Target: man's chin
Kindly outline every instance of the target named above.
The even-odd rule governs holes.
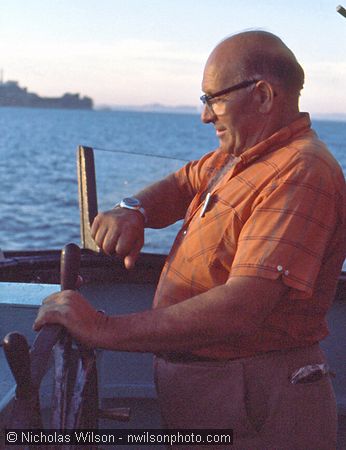
[[[219,140],[219,150],[225,152],[225,153],[234,154],[234,145],[233,147],[232,143],[223,141],[224,140]]]

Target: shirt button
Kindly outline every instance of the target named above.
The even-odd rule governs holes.
[[[278,272],[282,272],[283,271],[283,267],[280,265],[278,265],[277,268]]]
[[[289,270],[285,270],[284,275],[287,276],[289,275]]]

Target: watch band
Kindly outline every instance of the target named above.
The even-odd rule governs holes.
[[[144,218],[144,222],[147,223],[147,215],[145,210],[138,199],[134,197],[128,197],[123,199],[113,207],[113,209],[118,207],[132,210],[137,211],[138,211],[142,214]]]

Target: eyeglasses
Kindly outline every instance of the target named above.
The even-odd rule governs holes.
[[[204,105],[206,105],[211,113],[217,115],[224,113],[224,104],[230,99],[220,99],[219,97],[234,91],[245,88],[249,86],[258,82],[260,80],[246,80],[230,87],[222,90],[210,95],[205,94],[200,97],[200,99]]]

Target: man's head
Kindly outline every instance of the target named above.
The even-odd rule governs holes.
[[[220,142],[220,148],[236,155],[240,154],[248,148],[269,136],[274,132],[294,119],[298,113],[298,103],[299,95],[304,83],[304,73],[290,49],[276,36],[270,33],[262,31],[247,31],[232,36],[222,41],[213,51],[207,61],[204,72],[202,88],[207,95],[201,98],[205,103],[205,107],[202,113],[202,120],[206,123],[213,122]]]

